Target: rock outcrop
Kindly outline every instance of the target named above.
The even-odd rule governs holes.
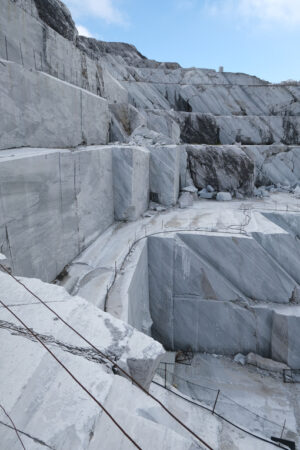
[[[69,10],[64,3],[59,0],[34,0],[40,19],[49,26],[65,38],[75,43],[78,33],[76,27]]]
[[[250,158],[237,146],[227,147],[220,146],[216,147],[212,146],[187,146],[186,149],[188,156],[188,163],[190,171],[194,184],[199,190],[204,188],[209,184],[217,191],[228,191],[232,192],[237,191],[247,195],[252,194],[254,185],[254,165]]]

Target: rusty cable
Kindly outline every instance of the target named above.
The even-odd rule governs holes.
[[[3,406],[0,403],[0,408],[2,409],[4,413],[8,418],[11,423],[16,434],[21,444],[23,449],[26,450],[25,446],[24,445],[17,429],[14,422]]]
[[[28,327],[8,306],[0,299],[0,302],[4,308],[5,308],[14,316],[17,321],[21,323],[24,328],[40,343],[46,350],[57,362],[70,376],[94,401],[104,412],[120,430],[137,449],[142,450],[142,449],[129,435],[116,420],[101,403],[73,374],[60,360],[48,347],[38,336],[35,332]]]
[[[149,392],[125,370],[93,344],[67,322],[54,310],[38,296],[33,292],[23,283],[19,280],[12,274],[9,271],[6,267],[1,264],[0,263],[0,267],[27,291],[45,306],[49,310],[70,329],[82,339],[97,352],[104,358],[106,359],[115,367],[128,378],[147,395],[151,398],[163,408],[167,413],[193,436],[210,450],[213,450],[211,446],[207,443],[174,414],[158,399],[154,395]]]

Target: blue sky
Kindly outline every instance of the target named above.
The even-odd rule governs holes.
[[[139,51],[149,58],[161,61],[177,61],[184,67],[199,67],[216,69],[223,64],[225,71],[245,72],[273,82],[277,82],[289,79],[300,80],[300,60],[299,56],[300,32],[300,0],[65,0],[81,33],[95,37],[101,40],[127,42],[135,45]]]

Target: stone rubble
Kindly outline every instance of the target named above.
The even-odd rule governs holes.
[[[191,193],[189,192],[183,192],[180,196],[178,200],[178,204],[181,209],[187,208],[193,205],[193,197]]]
[[[216,196],[216,200],[219,201],[231,201],[232,199],[232,197],[230,193],[228,192],[218,192]]]

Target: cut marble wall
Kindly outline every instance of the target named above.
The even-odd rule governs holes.
[[[300,356],[299,351],[300,329],[300,306],[295,308],[286,308],[282,311],[276,311],[273,316],[272,341],[272,358],[276,360],[285,362],[290,367],[294,369],[300,369]]]
[[[290,244],[280,260],[279,254],[285,242],[295,239],[285,233],[271,234],[255,233],[255,239],[251,237],[180,232],[170,236],[153,236],[148,239],[148,248],[150,311],[153,322],[152,335],[161,342],[170,350],[187,349],[191,347],[194,351],[233,355],[239,352],[245,353],[252,352],[286,362],[282,355],[286,352],[294,367],[299,366],[296,347],[297,337],[292,337],[293,333],[279,345],[280,340],[277,336],[283,325],[276,325],[274,317],[285,308],[291,317],[297,314],[298,306],[282,306],[289,303],[295,286],[299,286],[294,260],[298,258],[299,249]]]
[[[148,263],[148,250],[147,241],[145,240],[140,244],[142,247],[136,267],[133,273],[128,291],[128,323],[138,330],[143,332],[148,335],[151,335],[152,320],[150,315],[149,300],[149,286]]]
[[[106,98],[112,103],[123,101],[128,102],[128,94],[124,87],[103,67],[96,61],[89,57],[88,53],[82,51],[76,47],[74,42],[65,38],[45,23],[40,20],[34,1],[27,0],[23,4],[10,0],[0,0],[1,9],[0,26],[0,58],[18,63],[26,68],[45,72],[69,83],[74,84],[96,94]]]
[[[173,238],[166,237],[162,239],[153,236],[148,238],[149,289],[150,313],[153,321],[152,332],[153,337],[164,345],[168,349],[174,349],[173,316],[173,289],[174,267],[174,249],[175,243]]]
[[[180,179],[180,158],[182,150],[182,147],[176,145],[168,146],[161,146],[158,145],[154,146],[148,146],[150,153],[150,193],[155,196],[154,200],[163,205],[168,206],[172,206],[176,204],[178,199]]]
[[[188,297],[174,297],[174,349],[186,349],[191,348],[197,352],[205,352],[219,354],[232,355],[241,352],[246,354],[250,352],[256,352],[256,347],[258,338],[255,334],[256,325],[254,315],[250,313],[244,308],[229,302],[206,300],[204,299]]]
[[[112,153],[110,149],[99,148],[85,149],[74,152],[66,150],[20,149],[1,152],[0,163],[0,194],[1,198],[0,209],[0,239],[2,251],[6,254],[14,272],[19,275],[38,277],[45,281],[52,281],[63,269],[71,261],[98,235],[113,223]]]
[[[43,148],[74,147],[83,143],[88,144],[106,144],[108,139],[109,121],[108,105],[107,101],[86,91],[73,86],[41,72],[30,71],[17,64],[4,61],[0,61],[0,111],[2,119],[0,125],[0,149],[31,146]]]
[[[288,303],[294,289],[296,282],[288,272],[281,267],[279,263],[272,258],[253,238],[240,235],[233,236],[227,235],[210,235],[186,233],[179,233],[180,238],[191,250],[201,258],[210,266],[217,270],[221,276],[245,297],[258,301],[277,303]],[[277,246],[277,235],[273,234],[271,239],[273,239],[273,246]],[[190,274],[187,272],[187,279]]]
[[[113,172],[115,220],[136,220],[148,209],[149,197],[149,167],[150,153],[146,148],[133,146],[112,146],[113,160]]]

